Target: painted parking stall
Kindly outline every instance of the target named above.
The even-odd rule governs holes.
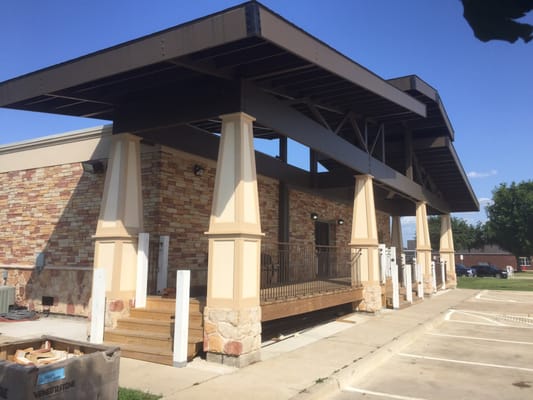
[[[345,386],[335,399],[403,399],[407,400],[424,399],[529,399],[533,398],[533,293],[517,292],[482,291],[454,309],[448,311],[441,324],[417,338],[413,343],[395,354],[383,365],[379,366],[370,374]]]

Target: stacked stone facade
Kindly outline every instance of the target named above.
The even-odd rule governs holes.
[[[51,312],[87,316],[89,312],[94,248],[92,237],[95,234],[104,184],[104,174],[84,173],[80,162],[0,174],[0,268],[6,268],[9,273],[7,284],[17,287],[17,303],[40,311],[42,295],[55,298]],[[175,286],[176,269],[191,269],[192,287],[204,288],[207,281],[207,251],[208,243],[205,233],[208,229],[215,175],[216,162],[161,146],[143,146],[141,166],[144,210],[144,229],[153,239],[151,265],[157,262],[157,241],[160,235],[169,235],[169,261],[168,286]],[[332,225],[331,246],[347,246],[350,239],[352,212],[352,204],[333,201],[305,191],[291,189],[289,193],[290,215],[289,227],[291,243],[314,244],[314,221],[309,217],[312,212],[319,214],[319,220]],[[263,243],[278,242],[279,182],[259,175],[258,186]],[[390,243],[388,215],[378,213],[378,230],[385,243]],[[45,266],[41,272],[34,267],[38,253],[45,253]],[[203,168],[203,174],[195,176],[194,169],[197,164]]]
[[[16,302],[40,310],[42,296],[54,297],[54,305],[52,311],[66,314],[87,315],[91,289],[93,254],[93,246],[91,238],[95,231],[97,222],[104,176],[84,173],[79,163],[61,165],[0,174],[0,219],[2,226],[0,233],[0,266],[8,267],[8,277],[7,284],[16,286]],[[44,269],[40,271],[33,268],[40,253],[44,254]]]

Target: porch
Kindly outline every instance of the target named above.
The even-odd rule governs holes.
[[[311,243],[285,243],[267,242],[262,244],[261,255],[261,287],[260,292],[261,322],[293,316],[348,303],[358,304],[362,299],[362,289],[357,266],[357,252],[346,246],[337,246],[315,245]]]
[[[143,279],[130,270],[139,254],[138,235],[151,228],[173,237],[173,243],[191,243],[196,255],[198,234],[207,237],[206,284],[207,304],[203,322],[211,328],[209,336],[204,329],[204,349],[217,361],[240,367],[259,360],[261,318],[274,318],[361,299],[361,283],[365,285],[362,307],[371,312],[382,308],[377,243],[388,241],[378,232],[377,209],[389,216],[417,215],[417,257],[424,270],[424,285],[430,289],[432,274],[427,212],[449,216],[450,212],[478,209],[477,201],[451,143],[454,134],[437,92],[415,75],[386,81],[301,30],[258,3],[249,2],[216,14],[14,79],[0,84],[0,106],[26,110],[100,118],[113,121],[112,134],[105,149],[85,156],[92,161],[106,160],[107,166],[94,242],[94,267],[93,314],[103,326],[104,320],[113,321],[125,314]],[[344,249],[331,251],[320,241],[307,243],[305,250],[285,249],[279,243],[267,251],[261,243],[267,234],[282,241],[311,237],[319,217],[331,221],[352,221],[351,232],[344,226],[346,240],[336,240]],[[288,140],[301,143],[309,154],[309,168],[300,169],[289,163]],[[260,139],[278,142],[277,154],[256,154],[254,142]],[[260,197],[259,184],[264,185],[270,198]],[[143,155],[154,160],[143,172]],[[360,250],[354,261],[349,245]],[[193,265],[186,260],[179,269],[192,269]],[[453,255],[453,244],[440,249]],[[173,249],[177,258],[184,254],[180,249]],[[270,181],[258,182],[257,173]],[[446,231],[451,240],[451,224]]]

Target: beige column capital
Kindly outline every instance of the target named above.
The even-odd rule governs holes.
[[[391,234],[391,238],[392,246],[396,247],[396,248],[398,252],[397,254],[399,259],[401,253],[403,248],[403,239],[401,223],[401,217],[399,216],[392,216]]]
[[[353,218],[350,247],[377,247],[379,243],[378,244],[377,224],[373,188],[373,177],[370,175],[355,175],[355,187],[353,213]]]
[[[143,207],[141,181],[140,137],[125,133],[112,136],[111,146],[105,180],[103,197],[95,237],[116,238],[133,237],[143,230]]]
[[[223,122],[227,122],[232,120],[237,121],[239,121],[245,123],[251,122],[255,122],[256,119],[252,116],[244,112],[237,112],[233,113],[219,115]]]
[[[454,252],[453,234],[452,230],[451,217],[448,213],[441,216],[440,242],[440,252]]]
[[[431,247],[428,224],[426,202],[417,202],[416,207],[416,250],[422,251],[427,250],[431,251],[432,247]]]

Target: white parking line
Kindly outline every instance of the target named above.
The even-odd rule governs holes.
[[[483,290],[475,296],[475,299],[478,300],[490,302],[496,302],[511,303],[516,304],[514,303],[525,304],[533,304],[533,301],[522,301],[511,299],[501,299],[496,297],[490,297],[489,292],[487,290]],[[532,294],[530,293],[517,293],[515,292],[511,294],[514,296],[520,296],[520,295],[524,296],[528,296],[531,298]],[[493,296],[496,294],[490,294]]]
[[[450,322],[463,323],[468,324],[490,326],[496,326],[518,328],[533,329],[533,318],[522,315],[505,315],[494,313],[476,311],[454,310],[449,310],[445,317],[445,321]],[[488,323],[469,321],[450,319],[456,313],[487,321]],[[500,322],[496,319],[503,319],[512,322],[525,324],[531,326],[517,326],[517,325]]]
[[[412,397],[408,396],[396,395],[388,393],[372,391],[363,389],[350,387],[347,387],[342,390],[344,391],[358,393],[360,393],[364,395],[371,395],[388,398],[400,400],[427,400],[422,398],[416,397]]]
[[[516,341],[499,339],[490,338],[474,337],[470,336],[454,335],[438,333],[435,333],[429,332],[428,335],[446,337],[473,340],[487,341],[505,343],[514,344],[529,345],[533,345],[533,342]]]
[[[504,369],[509,369],[529,372],[533,372],[533,368],[528,368],[496,364],[475,362],[460,360],[432,357],[420,355],[405,353],[398,353],[399,356],[434,361],[439,361],[460,364],[477,366],[497,368]]]
[[[456,310],[451,310],[451,314],[447,315],[447,320],[450,321],[454,321],[449,319],[449,317],[455,313],[461,314],[477,318],[488,322],[492,324],[490,325],[507,326],[503,323],[501,323],[485,316],[486,315],[490,316],[494,316],[494,314],[485,313],[481,312]]]

